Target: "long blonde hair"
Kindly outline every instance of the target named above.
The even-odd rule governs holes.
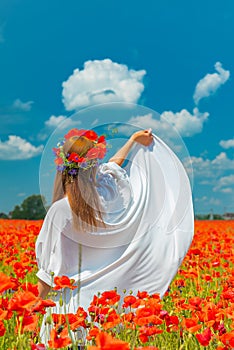
[[[73,227],[77,230],[89,231],[91,229],[96,231],[99,226],[105,227],[102,215],[100,202],[96,187],[96,167],[92,167],[85,170],[81,168],[78,169],[78,173],[73,176],[70,175],[66,172],[62,173],[57,171],[54,183],[53,199],[53,203],[67,195],[72,212],[73,220]],[[93,147],[93,142],[84,136],[74,136],[65,141],[63,146],[63,150],[65,154],[74,152],[83,156]]]

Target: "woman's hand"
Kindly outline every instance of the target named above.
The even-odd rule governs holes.
[[[152,142],[153,140],[152,129],[149,129],[145,130],[141,130],[134,133],[131,137],[133,140],[134,141],[139,143],[145,146],[149,146]]]

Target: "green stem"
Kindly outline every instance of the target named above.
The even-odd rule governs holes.
[[[77,304],[79,307],[80,303],[80,294],[81,278],[81,274],[82,258],[82,246],[83,245],[79,244],[79,248],[78,255],[79,253],[78,269],[78,279],[77,286],[78,284],[77,300]]]

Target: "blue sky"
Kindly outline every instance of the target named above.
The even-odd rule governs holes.
[[[196,213],[233,211],[234,188],[233,129],[234,85],[233,81],[234,67],[234,4],[233,0],[215,1],[164,1],[109,1],[105,0],[81,2],[77,0],[60,1],[2,0],[0,4],[0,140],[0,158],[1,190],[0,211],[7,212],[29,195],[40,192],[39,185],[39,169],[42,153],[49,137],[58,124],[78,110],[98,103],[119,101],[137,103],[160,113],[162,119],[154,120],[154,116],[149,110],[141,115],[131,115],[136,125],[140,118],[140,125],[149,125],[157,132],[164,120],[168,121],[172,127],[177,129],[186,145],[193,163],[194,177],[193,196]],[[166,136],[176,148],[177,140],[168,132]]]

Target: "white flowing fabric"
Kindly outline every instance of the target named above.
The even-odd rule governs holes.
[[[36,253],[39,270],[37,276],[51,286],[51,271],[56,276],[66,275],[77,282],[80,278],[80,300],[76,288],[72,293],[66,292],[65,312],[76,312],[79,305],[87,309],[92,299],[94,294],[116,287],[120,295],[124,289],[135,292],[145,290],[151,293],[159,293],[163,296],[176,273],[192,241],[194,229],[194,220],[191,189],[187,175],[181,163],[167,145],[154,135],[154,142],[148,147],[135,144],[127,165],[124,169],[112,162],[101,164],[98,170],[97,187],[105,213],[106,229],[100,229],[93,233],[81,232],[77,233],[72,228],[72,215],[68,200],[66,197],[54,203],[50,208],[46,216],[36,243]],[[80,245],[82,254],[80,276],[79,273],[79,249]],[[59,305],[53,312],[61,312]]]

